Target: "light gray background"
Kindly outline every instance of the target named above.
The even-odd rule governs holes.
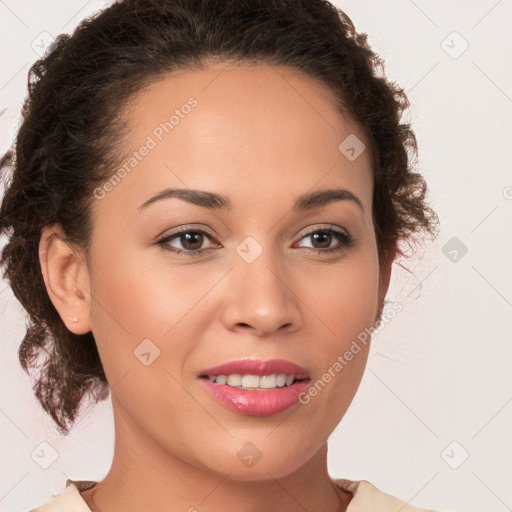
[[[508,0],[457,1],[395,0],[349,0],[335,2],[349,14],[359,31],[368,32],[372,47],[385,58],[387,74],[407,90],[411,104],[410,117],[419,140],[419,168],[429,182],[432,204],[441,218],[441,232],[435,243],[427,243],[423,259],[411,260],[412,277],[395,265],[389,299],[401,302],[405,308],[375,337],[367,371],[351,408],[330,439],[329,469],[332,476],[367,480],[417,506],[467,512],[511,510],[512,390],[510,385],[512,285],[510,227],[512,212],[511,140],[512,78],[510,70],[512,1]],[[87,411],[68,437],[61,437],[32,397],[30,379],[19,367],[16,348],[24,333],[24,313],[5,281],[0,281],[0,511],[23,511],[47,501],[63,489],[66,479],[101,479],[109,469],[113,451],[113,428],[110,399]],[[17,0],[0,0],[1,75],[0,80],[0,151],[8,149],[19,121],[29,67],[37,57],[38,45],[61,32],[70,32],[80,20],[108,3],[100,0]],[[58,458],[45,470],[36,463],[34,453],[44,453],[47,461],[54,451]],[[464,244],[469,251],[457,262],[449,244]]]

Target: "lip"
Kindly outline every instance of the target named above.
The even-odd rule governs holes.
[[[239,413],[252,416],[270,416],[284,411],[297,404],[301,394],[306,392],[310,384],[310,379],[295,382],[290,386],[266,390],[255,390],[243,389],[226,385],[217,384],[203,378],[201,383],[209,394],[221,404],[226,407]]]
[[[212,376],[238,374],[253,375],[262,376],[266,375],[279,374],[294,375],[296,379],[310,379],[309,373],[304,367],[283,359],[260,360],[256,359],[243,359],[225,363],[217,366],[205,369],[200,372],[199,376]]]

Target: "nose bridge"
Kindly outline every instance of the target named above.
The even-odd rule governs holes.
[[[233,271],[230,274],[229,292],[227,296],[228,304],[225,310],[227,313],[224,319],[232,328],[239,324],[249,325],[258,331],[269,333],[285,325],[299,323],[300,315],[289,282],[289,273],[286,263],[280,258],[279,253],[272,245],[264,246],[255,237],[249,236],[236,247]],[[265,240],[271,240],[270,234]]]

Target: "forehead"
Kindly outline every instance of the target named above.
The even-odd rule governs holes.
[[[364,136],[359,127],[337,108],[334,94],[326,85],[292,68],[260,64],[247,66],[213,62],[205,70],[189,70],[167,75],[139,92],[126,106],[122,114],[127,124],[126,152],[118,167],[124,166],[123,177],[108,192],[108,202],[118,201],[120,206],[135,211],[148,197],[166,187],[175,187],[217,191],[233,198],[234,208],[240,207],[252,200],[278,198],[288,191],[290,200],[310,189],[334,186],[349,188],[364,201],[372,197],[373,182],[367,150],[354,160],[348,159],[339,145],[355,136],[363,148]]]

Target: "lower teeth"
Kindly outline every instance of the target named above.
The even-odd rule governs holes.
[[[268,390],[277,389],[283,389],[284,387],[288,387],[290,386],[276,387],[278,386],[271,388],[256,388],[236,386],[229,386],[231,387],[235,387],[239,389],[250,390],[264,391]]]

